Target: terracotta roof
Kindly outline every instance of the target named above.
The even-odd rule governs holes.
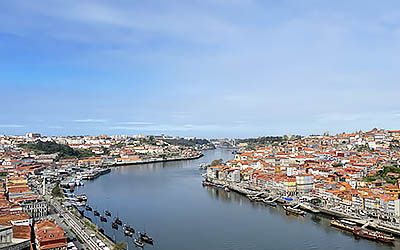
[[[26,239],[30,239],[31,233],[31,227],[26,225],[14,225],[13,228],[13,238]]]
[[[19,212],[21,213],[13,214],[0,215],[0,225],[12,225],[11,221],[18,221],[23,220],[30,219],[30,216],[27,214],[23,212]]]
[[[40,241],[52,240],[54,239],[65,238],[65,234],[64,229],[59,226],[52,221],[50,220],[45,220],[38,222],[35,226],[35,230],[36,238]]]

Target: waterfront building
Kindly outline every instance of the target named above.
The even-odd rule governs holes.
[[[309,174],[302,174],[304,175],[300,175],[296,176],[296,190],[298,194],[303,194],[308,193],[312,191],[314,187],[314,179],[313,175]]]
[[[334,136],[327,135],[321,136],[309,136],[295,139],[280,145],[257,147],[253,150],[243,151],[235,156],[233,160],[226,162],[224,166],[211,167],[207,169],[207,178],[230,182],[234,181],[248,188],[255,190],[261,190],[288,195],[293,197],[305,195],[319,198],[323,205],[330,208],[335,208],[356,213],[363,212],[363,214],[388,218],[392,221],[400,221],[399,206],[400,184],[400,175],[395,167],[400,164],[400,146],[396,138],[400,136],[400,132],[374,129],[366,132],[345,133]],[[239,181],[237,170],[241,171]],[[385,176],[379,175],[384,171]]]

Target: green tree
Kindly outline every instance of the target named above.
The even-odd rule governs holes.
[[[59,198],[63,197],[63,194],[60,188],[59,184],[55,184],[57,185],[52,189],[52,195],[53,197],[57,197]]]
[[[39,141],[35,143],[33,143],[21,144],[20,147],[37,153],[44,154],[58,154],[59,159],[60,158],[80,158],[89,157],[95,155],[89,150],[82,149],[80,150],[75,150],[67,145],[61,144],[51,141],[41,142],[43,141]]]
[[[116,243],[113,249],[114,250],[126,250],[127,248],[127,243],[123,242],[120,242]]]

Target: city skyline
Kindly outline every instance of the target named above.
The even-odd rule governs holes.
[[[268,2],[240,0],[232,1],[156,1],[152,2],[126,1],[101,2],[89,1],[41,1],[21,3],[9,1],[0,3],[3,12],[0,16],[0,73],[1,101],[0,134],[22,134],[36,132],[49,135],[108,134],[164,134],[205,137],[250,137],[267,135],[336,133],[378,128],[393,129],[400,128],[400,104],[395,97],[400,90],[398,69],[400,46],[400,14],[396,10],[400,3],[393,1],[378,2],[370,1],[334,2],[320,1],[300,2],[296,1]]]

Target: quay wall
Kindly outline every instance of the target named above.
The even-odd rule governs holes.
[[[193,160],[198,159],[204,156],[203,154],[200,154],[195,156],[189,157],[172,158],[164,159],[160,159],[148,160],[129,162],[119,162],[111,164],[106,165],[106,167],[115,167],[131,165],[149,164],[153,163],[168,162],[178,161]]]
[[[260,192],[260,190],[256,191],[257,190],[252,190],[241,187],[238,184],[225,181],[222,180],[206,178],[207,181],[217,185],[222,185],[227,187],[231,190],[244,195],[254,194]],[[336,218],[345,218],[349,220],[353,221],[360,225],[364,224],[368,222],[366,220],[363,224],[359,218],[349,215],[350,214],[341,213],[337,211],[335,211],[322,207],[317,207],[321,214],[327,215]],[[370,223],[368,227],[369,228],[379,231],[387,233],[400,237],[400,228],[374,223]]]

